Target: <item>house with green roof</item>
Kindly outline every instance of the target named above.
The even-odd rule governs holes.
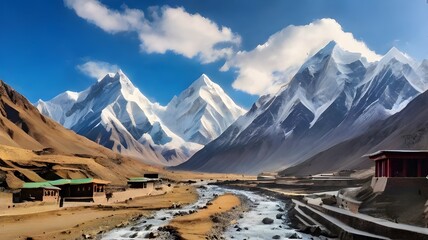
[[[134,178],[129,178],[127,182],[128,182],[128,186],[131,188],[139,188],[146,189],[150,192],[155,188],[155,184],[160,180],[156,178],[138,177],[132,177]]]
[[[47,182],[27,182],[29,183],[24,183],[19,193],[19,197],[17,198],[19,202],[26,201],[37,201],[50,202],[54,203],[59,201],[59,193],[61,189],[58,187],[54,186]]]
[[[44,198],[47,197],[56,196],[56,201],[61,198],[64,201],[78,201],[101,202],[106,202],[106,185],[111,182],[93,178],[84,178],[82,179],[61,179],[49,181],[41,182],[30,182],[24,183],[21,189],[21,199],[24,200],[45,201],[44,199],[51,201],[54,201],[50,198]],[[47,193],[49,195],[44,195]]]

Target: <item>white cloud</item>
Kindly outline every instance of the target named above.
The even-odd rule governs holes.
[[[135,29],[144,17],[144,12],[137,10],[125,9],[124,13],[108,9],[107,7],[96,0],[64,0],[66,6],[74,10],[78,16],[96,25],[104,30],[108,32],[113,33],[124,31],[129,31]]]
[[[336,41],[339,46],[345,50],[352,52],[358,52],[369,61],[376,61],[381,57],[366,46],[364,42],[355,39],[352,33],[344,32],[341,26],[333,19],[321,19],[304,26],[295,26],[291,25],[270,36],[266,43],[259,45],[254,49],[250,51],[240,51],[225,63],[221,70],[226,71],[233,67],[237,70],[238,75],[233,84],[233,88],[255,95],[261,95],[277,91],[279,87],[288,81],[297,71],[300,66],[310,57],[331,41]]]
[[[110,73],[114,73],[118,71],[119,69],[120,68],[116,65],[105,62],[99,61],[89,61],[81,65],[76,66],[81,72],[90,77],[100,80],[107,74]]]
[[[136,32],[141,42],[140,46],[142,50],[148,53],[163,53],[171,51],[189,58],[197,57],[204,63],[208,63],[230,56],[233,52],[233,48],[240,43],[240,37],[232,32],[230,28],[219,26],[213,21],[198,14],[191,14],[187,12],[182,8],[172,8],[167,6],[160,8],[150,8],[150,20],[145,17],[143,11],[136,9],[130,9],[125,6],[122,12],[110,9],[106,6],[96,0],[65,0],[66,6],[74,10],[78,16],[96,25],[105,31],[110,33],[127,32]]]

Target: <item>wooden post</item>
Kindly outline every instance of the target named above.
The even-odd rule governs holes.
[[[375,161],[375,177],[378,177],[378,169],[379,169],[378,165],[378,161]]]
[[[416,160],[418,161],[417,164],[417,177],[422,177],[422,160],[420,159]]]
[[[406,159],[404,159],[403,162],[403,177],[408,177],[408,163]]]
[[[390,159],[389,158],[385,161],[387,161],[387,170],[386,175],[387,177],[391,177],[391,168]]]
[[[384,163],[384,175],[383,173],[384,177],[387,177],[387,161],[385,158]]]

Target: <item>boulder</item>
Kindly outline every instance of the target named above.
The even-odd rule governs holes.
[[[279,235],[275,235],[271,238],[274,239],[280,239],[282,237]]]
[[[154,239],[158,237],[159,235],[160,234],[153,232],[149,232],[151,233],[146,234],[145,238]]]
[[[280,213],[276,215],[276,219],[282,219],[283,215],[283,214]]]
[[[261,221],[265,224],[271,224],[275,221],[273,219],[269,218],[265,218]]]
[[[286,236],[286,238],[291,239],[301,239],[301,238],[298,234],[294,232],[294,233],[289,234],[291,235]]]
[[[211,216],[211,220],[215,223],[219,223],[220,221],[220,220],[217,216],[213,216],[212,218]]]

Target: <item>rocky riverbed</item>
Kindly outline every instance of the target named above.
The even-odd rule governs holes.
[[[207,206],[215,197],[223,194],[230,193],[240,197],[242,205],[228,212],[217,215],[212,218],[214,225],[208,237],[210,239],[238,239],[242,240],[247,239],[319,239],[315,237],[297,232],[289,227],[287,213],[287,203],[271,197],[244,190],[229,189],[214,185],[205,185],[198,188],[199,199],[196,203],[185,206],[178,206],[174,209],[167,209],[158,211],[148,218],[143,218],[128,226],[121,228],[117,228],[98,237],[102,239],[142,239],[146,238],[161,239],[179,239],[178,234],[174,229],[167,227],[170,221],[175,217],[190,214]]]

